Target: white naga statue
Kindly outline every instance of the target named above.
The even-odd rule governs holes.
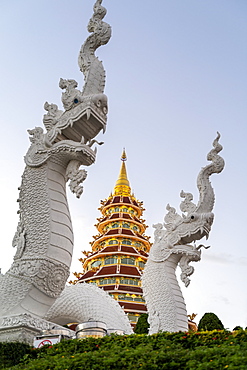
[[[94,13],[88,24],[88,30],[91,34],[81,48],[78,61],[80,69],[84,75],[85,82],[82,92],[78,90],[76,81],[61,79],[59,85],[64,91],[62,95],[63,111],[58,109],[57,105],[46,102],[44,107],[47,112],[43,120],[46,131],[39,127],[29,130],[31,145],[25,157],[26,167],[23,174],[19,197],[19,221],[12,245],[17,248],[13,263],[5,275],[0,274],[0,334],[2,329],[29,321],[31,326],[44,328],[38,318],[43,319],[52,305],[60,296],[64,289],[69,274],[73,248],[73,234],[70,214],[66,196],[66,184],[68,180],[70,189],[79,198],[83,190],[81,184],[85,179],[87,174],[84,169],[78,169],[81,165],[88,166],[95,162],[96,148],[92,150],[92,145],[97,142],[94,138],[101,130],[105,131],[107,118],[107,98],[104,94],[105,78],[105,71],[102,64],[95,55],[95,51],[98,47],[107,43],[111,36],[111,27],[106,23],[102,21],[106,13],[106,9],[101,5],[102,0],[97,0],[94,6]],[[109,297],[103,293],[97,294],[93,288],[86,288],[87,296],[91,293],[100,303],[98,310],[104,313],[104,305],[109,308]],[[112,315],[119,316],[125,323],[126,331],[131,330],[127,319],[123,319],[123,313],[120,306],[113,304],[116,312]],[[80,288],[76,288],[78,296],[83,293],[83,283]],[[87,316],[80,313],[78,319],[87,321]],[[104,317],[99,318],[104,322]]]
[[[194,268],[188,264],[192,261],[199,261],[201,257],[201,251],[200,249],[203,245],[196,246],[190,243],[197,241],[204,237],[208,238],[214,218],[213,209],[215,197],[209,178],[214,173],[220,173],[224,167],[224,160],[217,154],[223,149],[219,142],[219,133],[213,143],[213,149],[208,153],[207,158],[212,163],[202,168],[197,179],[197,184],[200,195],[199,201],[197,205],[192,202],[193,198],[192,194],[181,191],[180,195],[184,200],[180,203],[180,208],[183,213],[181,217],[172,206],[167,205],[167,213],[164,219],[165,230],[161,223],[152,226],[155,228],[154,237],[154,243],[151,248],[149,257],[145,267],[142,279],[143,289],[148,311],[150,327],[149,333],[152,334],[161,331],[167,331],[172,332],[188,330],[188,321],[185,303],[179,286],[176,278],[175,271],[178,264],[181,268],[181,279],[187,288],[190,282],[189,276],[194,272]]]

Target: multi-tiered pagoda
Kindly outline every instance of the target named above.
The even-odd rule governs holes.
[[[80,260],[83,264],[83,273],[74,273],[78,280],[73,283],[92,283],[102,288],[115,298],[127,313],[133,327],[137,321],[140,314],[147,312],[140,280],[149,253],[150,247],[149,237],[145,235],[146,226],[145,221],[141,218],[144,210],[143,206],[143,202],[138,201],[131,192],[131,188],[128,180],[125,162],[127,157],[123,150],[121,169],[113,193],[106,200],[102,201],[99,209],[102,214],[96,226],[99,233],[91,244],[92,248],[92,252],[85,252],[86,258]]]

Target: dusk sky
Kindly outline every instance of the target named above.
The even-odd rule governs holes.
[[[105,20],[112,26],[113,35],[108,44],[99,48],[96,53],[103,62],[107,76],[105,92],[109,100],[108,126],[105,135],[101,134],[97,138],[105,144],[98,147],[97,162],[87,169],[89,175],[84,183],[84,193],[79,201],[68,191],[68,195],[75,236],[75,245],[71,271],[81,272],[81,251],[90,249],[89,243],[97,232],[94,225],[99,214],[100,200],[107,198],[114,186],[119,173],[122,148],[126,147],[128,177],[136,197],[144,202],[146,224],[150,226],[145,233],[153,238],[152,224],[163,222],[167,203],[179,210],[180,190],[193,193],[195,204],[199,198],[195,180],[201,168],[209,163],[206,158],[218,130],[221,134],[220,141],[224,148],[221,154],[226,163],[224,171],[211,177],[216,199],[214,210],[215,218],[208,241],[199,241],[212,247],[202,251],[202,261],[193,264],[195,270],[188,288],[182,287],[188,314],[197,313],[196,322],[207,312],[215,312],[227,328],[232,329],[237,325],[247,327],[247,246],[246,242],[247,136],[247,43],[247,0],[123,0],[104,0],[103,4],[108,10]],[[4,274],[10,266],[15,251],[11,245],[18,221],[18,191],[24,166],[23,158],[29,146],[28,129],[43,125],[44,102],[55,103],[62,109],[61,91],[58,85],[60,77],[78,80],[80,90],[83,86],[83,76],[78,67],[77,60],[80,47],[88,36],[87,23],[93,12],[94,0],[0,0],[1,56],[0,60],[1,80],[1,173],[0,190],[2,195],[1,220],[1,253],[0,266]]]

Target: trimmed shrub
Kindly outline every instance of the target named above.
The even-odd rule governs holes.
[[[148,330],[150,325],[149,326],[148,319],[148,314],[146,313],[142,314],[141,314],[134,329],[134,332],[137,334],[148,334]]]
[[[198,331],[203,331],[220,330],[224,330],[224,327],[220,319],[213,313],[205,313],[204,315],[199,322],[198,327]]]

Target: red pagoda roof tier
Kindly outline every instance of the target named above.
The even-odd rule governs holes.
[[[134,232],[131,230],[126,229],[122,229],[122,234],[128,235],[132,235],[135,236]]]
[[[120,265],[120,269],[118,273],[116,264],[111,266],[104,266],[102,267],[97,271],[90,270],[80,277],[79,281],[88,279],[89,278],[96,277],[94,278],[105,276],[121,276],[121,275],[125,277],[127,276],[132,277],[139,277],[142,275],[141,274],[137,267],[134,266]]]
[[[117,274],[117,266],[115,265],[113,266],[104,266],[99,270],[96,272],[95,277],[101,276],[105,276],[106,274],[106,276],[115,275]]]
[[[135,276],[139,276],[137,277],[141,276],[141,275],[138,269],[136,268],[138,267],[132,266],[122,265],[121,264],[120,269],[119,275],[124,275]]]
[[[133,247],[124,245],[119,246],[117,245],[113,245],[115,246],[110,246],[104,247],[101,251],[94,253],[94,255],[98,253],[98,254],[111,253],[119,253],[123,252],[129,254],[140,255],[141,253],[139,252],[142,252],[137,250]],[[144,256],[149,256],[146,254],[144,254]],[[143,253],[145,253],[144,251]],[[90,256],[91,258],[91,255]]]
[[[111,203],[120,203],[120,196],[115,196],[112,201]]]
[[[110,215],[109,219],[113,219],[118,218],[120,217],[119,213],[113,213],[115,214],[111,214],[111,217]]]
[[[123,285],[119,285],[118,287],[118,291],[132,292],[132,293],[134,292],[140,294],[142,294],[143,293],[142,288],[141,288],[137,286]]]
[[[123,203],[131,203],[130,198],[128,197],[123,197]]]
[[[142,311],[145,313],[146,311],[147,313],[147,309],[146,306],[142,303],[134,302],[136,303],[131,303],[124,301],[118,301],[122,308],[123,306],[125,310]]]
[[[128,219],[132,219],[132,217],[128,214],[123,213],[122,217]]]
[[[119,230],[121,229],[113,229],[108,231],[107,231],[105,235],[118,235],[119,234]]]
[[[148,253],[145,252],[141,250],[139,250],[139,253],[144,256],[147,257],[148,257]]]
[[[117,252],[118,250],[118,246],[116,245],[112,246],[108,246],[103,248],[100,252],[101,253],[110,253]]]
[[[130,246],[121,245],[121,251],[124,252],[132,254],[139,254],[137,250],[134,248]]]
[[[80,280],[78,281],[83,280],[89,278],[93,276],[94,276],[95,272],[91,270],[89,271],[88,271],[78,279]]]
[[[112,290],[117,291],[120,293],[122,292],[129,293],[129,292],[133,294],[133,293],[137,294],[141,294],[142,296],[142,288],[138,287],[139,286],[122,285],[107,285],[103,286],[104,290],[109,291],[114,291]]]
[[[105,285],[107,286],[102,286],[102,288],[106,291],[115,291],[118,289],[115,289],[115,285]]]

